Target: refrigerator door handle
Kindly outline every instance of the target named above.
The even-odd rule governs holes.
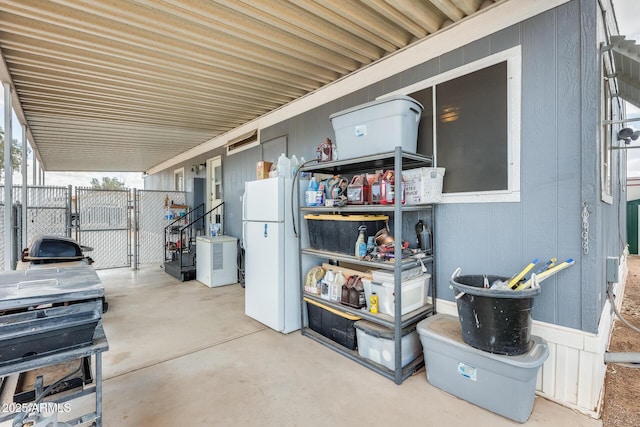
[[[245,249],[247,248],[246,238],[246,234],[245,232],[247,224],[247,222],[245,221],[243,221],[242,226],[242,242],[241,247]]]
[[[246,201],[248,192],[247,194],[246,182],[245,184],[245,190],[242,196],[242,219],[245,220],[247,219],[247,211],[246,206],[247,202]]]

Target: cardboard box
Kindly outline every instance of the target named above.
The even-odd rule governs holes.
[[[269,172],[271,168],[272,164],[271,162],[260,161],[256,163],[256,179],[264,179],[269,177]]]

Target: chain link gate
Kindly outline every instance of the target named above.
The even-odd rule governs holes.
[[[165,230],[165,226],[172,221],[165,219],[165,201],[168,200],[178,205],[186,205],[186,193],[177,191],[136,190],[136,192],[137,234],[137,243],[136,247],[138,264],[157,264],[162,265],[165,260],[165,250],[164,246]]]
[[[14,247],[6,248],[5,238],[0,241],[0,270],[4,270],[4,250],[12,250],[14,255],[12,259],[16,260],[18,255],[30,242],[36,236],[41,234],[61,236],[70,236],[71,187],[41,186],[27,186],[27,201],[22,201],[22,186],[14,186],[12,191],[13,205],[13,213]],[[0,226],[4,231],[4,186],[0,186],[1,192],[0,201]],[[23,241],[22,224],[23,213],[22,206],[26,202],[27,208],[27,232],[26,241]]]
[[[95,261],[94,268],[99,269],[122,267],[127,267],[131,265],[131,235],[132,231],[130,193],[129,189],[121,190],[105,190],[89,188],[76,188],[76,198],[75,202],[76,210],[74,220],[76,232],[76,239],[79,244],[92,247],[94,251],[89,254]]]

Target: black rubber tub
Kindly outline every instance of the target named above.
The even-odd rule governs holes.
[[[456,295],[457,306],[464,342],[475,348],[492,353],[512,356],[526,353],[530,348],[531,342],[532,310],[535,297],[541,292],[539,287],[519,291],[509,290],[484,289],[484,275],[465,275],[461,276],[453,276],[450,281]],[[490,284],[497,280],[510,280],[506,277],[487,275]]]

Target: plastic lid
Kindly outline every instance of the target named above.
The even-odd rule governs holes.
[[[408,96],[404,95],[393,95],[385,97],[379,99],[352,107],[342,111],[331,114],[329,118],[331,120],[336,117],[350,113],[361,109],[380,104],[387,102],[398,101],[407,101],[412,103],[419,108],[420,115],[424,109],[421,103],[414,99]]]
[[[369,335],[377,338],[381,338],[389,340],[394,340],[394,330],[372,322],[365,320],[360,320],[354,323],[354,327],[361,330]],[[417,326],[412,325],[406,327],[402,329],[402,335],[403,337],[415,331]]]
[[[546,342],[543,338],[532,335],[531,337],[532,345],[530,350],[522,355],[510,356],[495,354],[474,348],[463,342],[459,319],[454,316],[443,314],[437,314],[421,321],[417,324],[416,329],[421,338],[424,348],[426,339],[431,339],[446,343],[451,346],[479,356],[491,359],[514,366],[524,368],[536,368],[543,364],[549,354],[549,350]]]

